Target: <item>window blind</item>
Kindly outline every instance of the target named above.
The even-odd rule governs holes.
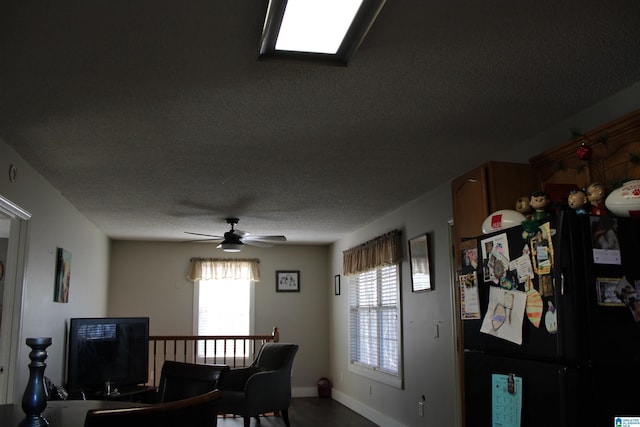
[[[351,276],[351,283],[349,289],[350,319],[350,356],[351,362],[395,376],[399,376],[400,341],[400,309],[398,264],[394,265],[379,267]]]

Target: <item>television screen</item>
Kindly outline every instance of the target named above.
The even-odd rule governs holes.
[[[106,382],[110,382],[114,386],[119,387],[146,383],[148,379],[149,325],[149,318],[70,318],[68,338],[67,388],[71,390],[83,389],[89,391],[104,390]]]

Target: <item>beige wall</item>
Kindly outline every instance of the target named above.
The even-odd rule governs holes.
[[[454,330],[455,316],[453,312],[451,259],[448,221],[452,219],[450,185],[450,181],[412,202],[378,219],[334,243],[330,252],[330,274],[342,274],[342,251],[395,228],[402,230],[404,240],[425,232],[429,233],[435,290],[421,293],[411,293],[409,267],[406,261],[402,263],[402,281],[405,388],[400,390],[348,372],[348,313],[346,280],[341,297],[331,299],[329,308],[331,349],[330,354],[331,371],[330,377],[333,381],[335,398],[385,427],[416,426],[457,426],[461,422],[457,399],[455,359],[456,355]],[[477,159],[475,166],[489,159],[496,160],[527,162],[533,155],[568,141],[572,127],[586,131],[640,108],[640,83],[603,102],[531,139],[515,144],[512,150],[497,157],[487,152],[487,159]],[[424,417],[418,417],[418,401],[425,395]]]
[[[348,286],[343,286],[343,296],[332,301],[330,330],[332,339],[331,372],[335,388],[334,396],[340,401],[366,415],[380,425],[389,426],[440,425],[454,426],[457,411],[455,405],[455,374],[454,346],[449,245],[450,192],[448,185],[444,185],[429,194],[381,218],[334,244],[331,252],[330,265],[334,274],[342,274],[342,251],[395,228],[402,230],[406,260],[402,264],[401,284],[403,312],[404,389],[398,389],[349,372]],[[428,232],[433,284],[434,291],[412,293],[409,268],[406,255],[407,239]],[[426,401],[424,418],[418,417],[418,402],[424,394]]]
[[[66,320],[71,317],[90,316],[101,316],[106,313],[107,293],[107,272],[109,261],[109,239],[90,222],[67,200],[40,175],[24,162],[17,153],[0,140],[0,195],[32,214],[29,224],[28,245],[23,296],[24,300],[19,329],[19,352],[16,362],[18,366],[15,388],[18,401],[21,397],[28,377],[29,349],[24,343],[27,337],[53,337],[53,344],[49,347],[45,374],[58,384],[63,383],[65,335]],[[57,247],[65,248],[72,253],[69,304],[53,302],[54,279]],[[18,173],[15,183],[8,182],[8,171],[11,164],[16,165]],[[14,287],[16,283],[5,283],[5,287]],[[5,367],[8,361],[0,361]]]
[[[260,334],[269,334],[273,326],[279,326],[281,341],[297,343],[300,348],[295,360],[293,381],[294,395],[316,395],[316,381],[330,372],[327,354],[329,343],[327,310],[329,298],[333,296],[333,277],[328,274],[328,248],[324,246],[308,246],[279,245],[266,249],[245,247],[240,255],[234,257],[258,258],[260,262],[261,282],[255,285],[255,333]],[[109,287],[109,316],[149,316],[151,334],[193,334],[193,284],[186,279],[187,268],[191,257],[233,257],[215,248],[214,244],[122,241],[113,241],[112,245]],[[275,270],[300,270],[300,291],[296,293],[275,293]]]

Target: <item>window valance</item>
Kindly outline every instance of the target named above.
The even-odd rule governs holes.
[[[260,282],[259,263],[259,259],[237,259],[203,258],[191,258],[187,279],[192,281],[218,279],[248,279],[254,282]]]
[[[343,251],[343,273],[345,276],[358,274],[358,273],[382,266],[396,264],[402,259],[402,250],[400,240],[401,232],[398,230],[394,230],[360,245]]]

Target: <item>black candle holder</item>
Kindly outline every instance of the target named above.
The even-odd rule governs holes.
[[[52,338],[48,337],[44,338],[26,338],[26,344],[33,350],[28,354],[31,361],[29,365],[30,375],[22,400],[22,408],[27,417],[20,423],[20,427],[36,427],[49,426],[48,422],[42,415],[47,405],[48,396],[44,380],[44,372],[47,364],[43,362],[47,357],[46,348],[52,344]]]

